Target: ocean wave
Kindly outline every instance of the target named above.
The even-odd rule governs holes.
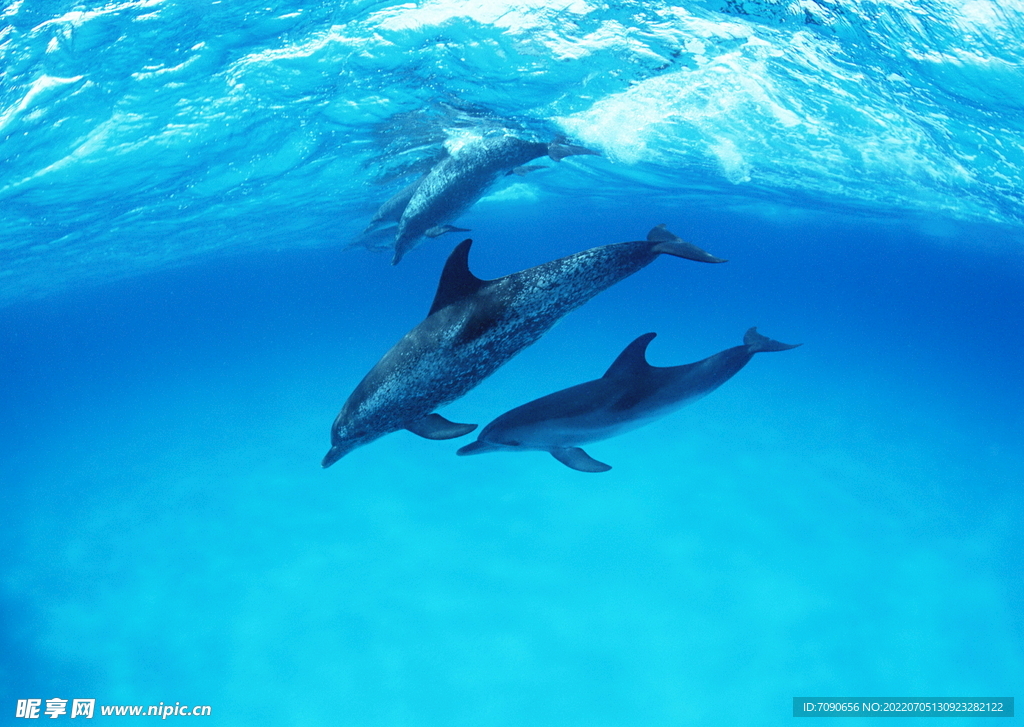
[[[609,163],[531,182],[555,192],[568,182],[576,195],[634,188],[675,199],[713,192],[736,203],[772,197],[806,209],[837,209],[884,216],[925,212],[954,220],[985,221],[1018,228],[1024,220],[1022,200],[1024,8],[1020,2],[892,0],[881,2],[731,0],[670,4],[573,0],[557,8],[540,1],[309,4],[140,0],[132,2],[32,4],[17,0],[0,14],[0,136],[4,298],[49,294],[75,281],[116,277],[226,251],[346,243],[405,177],[431,165],[454,134],[500,128],[546,140],[561,134],[601,151]],[[504,203],[526,204],[521,194]]]

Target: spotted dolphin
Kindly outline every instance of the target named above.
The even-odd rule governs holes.
[[[415,247],[423,237],[436,237],[449,232],[466,230],[449,224],[480,199],[490,186],[501,176],[515,173],[520,175],[543,167],[522,165],[545,154],[557,162],[570,155],[596,155],[595,151],[557,141],[548,144],[526,141],[510,135],[505,136],[484,138],[467,144],[444,158],[425,174],[381,205],[364,234],[368,234],[381,223],[395,222],[394,256],[391,264],[397,264],[407,252]]]
[[[472,242],[469,238],[457,246],[447,260],[428,316],[383,356],[352,392],[331,427],[331,447],[321,464],[327,468],[350,451],[402,428],[429,439],[450,439],[471,432],[477,425],[449,422],[434,410],[464,395],[528,345],[533,344],[562,317],[612,285],[642,269],[662,253],[707,263],[726,262],[680,239],[661,225],[651,230],[647,240],[616,243],[597,247],[494,280],[480,280],[469,271],[468,256]]]
[[[612,467],[590,457],[579,445],[602,440],[641,426],[712,392],[732,377],[749,362],[756,352],[789,350],[798,346],[781,343],[759,334],[754,327],[746,332],[743,345],[730,348],[696,363],[670,367],[654,367],[647,362],[645,352],[655,333],[644,334],[628,345],[601,378],[571,387],[537,399],[502,414],[480,432],[478,440],[458,450],[460,456],[487,452],[540,450],[549,452],[560,462],[573,469],[585,472],[604,472]]]

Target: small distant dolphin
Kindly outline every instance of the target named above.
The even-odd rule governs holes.
[[[407,252],[415,247],[423,236],[436,237],[448,232],[468,230],[448,225],[475,203],[500,176],[514,173],[521,175],[543,167],[522,165],[545,154],[557,162],[570,155],[598,155],[595,151],[557,141],[549,143],[530,142],[506,134],[501,137],[483,139],[467,144],[456,152],[445,157],[423,176],[395,195],[380,207],[364,233],[369,233],[381,223],[396,221],[393,264],[397,264]]]
[[[321,463],[325,469],[350,451],[402,428],[429,439],[450,439],[471,432],[477,425],[452,423],[433,411],[468,392],[521,350],[535,342],[562,317],[617,282],[644,268],[662,253],[710,264],[725,261],[681,240],[661,225],[651,230],[647,240],[618,243],[597,247],[494,280],[480,280],[469,271],[468,256],[472,241],[468,239],[459,244],[446,261],[429,315],[380,359],[350,395],[331,427],[331,447]]]
[[[746,365],[756,352],[789,350],[798,346],[781,343],[761,335],[752,327],[745,333],[743,345],[728,349],[696,363],[671,367],[656,367],[646,363],[645,352],[655,333],[644,334],[627,346],[601,378],[571,387],[537,399],[502,414],[482,430],[477,441],[459,449],[458,456],[489,452],[537,450],[548,451],[560,462],[573,469],[585,472],[604,472],[612,467],[590,457],[579,445],[602,440],[641,426],[714,391]]]

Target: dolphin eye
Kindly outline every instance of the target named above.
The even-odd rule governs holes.
[[[504,443],[508,446],[520,446],[521,442],[517,440],[509,440]]]

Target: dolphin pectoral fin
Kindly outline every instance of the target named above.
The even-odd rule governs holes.
[[[462,436],[477,428],[477,424],[464,424],[452,422],[436,413],[432,413],[414,422],[406,427],[407,430],[421,437],[432,440],[446,440]]]
[[[548,167],[544,165],[526,165],[522,166],[518,166],[511,169],[507,172],[505,176],[509,176],[514,174],[521,177],[525,176],[530,172],[543,169],[547,169]]]
[[[782,351],[795,348],[803,344],[787,344],[776,341],[758,333],[756,327],[752,327],[746,333],[744,337],[744,344],[747,345],[750,353]]]
[[[712,263],[723,263],[728,261],[710,254],[693,244],[683,241],[673,233],[667,230],[666,225],[660,224],[653,228],[646,237],[648,241],[656,243],[651,250],[656,253],[667,254],[699,262]]]
[[[558,141],[554,141],[548,145],[548,156],[555,161],[560,161],[567,156],[578,155],[600,155],[600,153],[583,147],[564,143]]]
[[[462,447],[456,452],[457,455],[462,456],[498,451],[502,448],[499,447],[481,440],[478,440]]]
[[[460,228],[447,224],[428,228],[424,233],[425,236],[431,238],[435,238],[450,232],[461,232],[470,231],[469,228]]]
[[[565,465],[575,470],[583,472],[604,472],[610,470],[611,466],[596,460],[589,456],[583,449],[576,447],[569,447],[565,448],[559,448],[550,450],[553,457]]]

